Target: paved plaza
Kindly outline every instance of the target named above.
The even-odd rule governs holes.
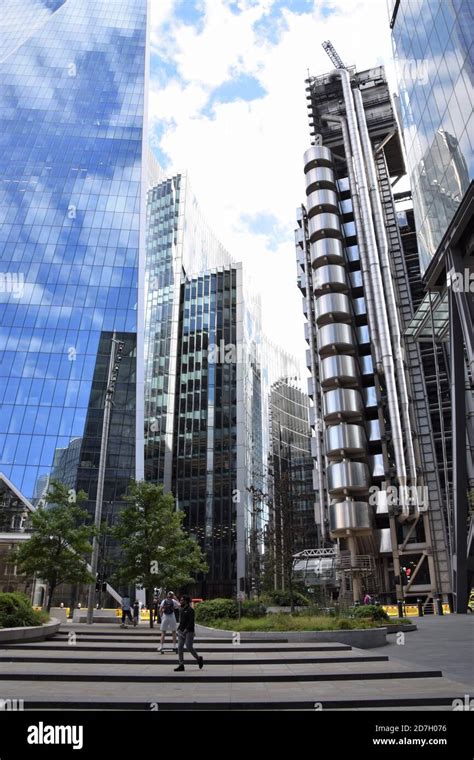
[[[417,622],[419,630],[406,634],[404,645],[397,645],[395,636],[391,635],[387,646],[371,650],[363,650],[336,643],[290,643],[273,639],[270,632],[264,641],[253,642],[242,635],[240,644],[234,645],[230,637],[210,638],[198,626],[196,647],[206,662],[203,671],[186,655],[186,672],[174,673],[178,657],[170,650],[163,655],[158,652],[159,629],[150,630],[144,623],[136,629],[103,624],[63,624],[58,634],[49,641],[0,648],[0,696],[4,699],[24,699],[25,709],[134,709],[143,710],[204,709],[420,709],[452,709],[452,701],[472,692],[472,620],[468,617],[448,616],[444,618],[425,618]]]

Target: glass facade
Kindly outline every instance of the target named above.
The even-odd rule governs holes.
[[[235,268],[230,267],[188,280],[182,285],[178,359],[179,374],[176,389],[175,428],[172,489],[179,507],[186,512],[186,528],[198,538],[208,557],[209,570],[200,590],[205,597],[233,594],[236,574],[236,537],[237,501],[231,498],[237,487],[237,418],[236,399],[237,364],[218,355],[210,356],[215,347],[236,344],[237,311],[237,280]]]
[[[197,536],[208,557],[209,571],[199,582],[195,592],[207,597],[236,593],[237,578],[246,576],[251,484],[261,487],[263,483],[262,375],[259,354],[260,302],[247,285],[241,264],[234,264],[203,218],[185,175],[177,175],[159,182],[148,194],[148,230],[145,298],[146,305],[145,346],[145,478],[154,482],[160,482],[176,496],[178,507],[186,512],[185,527]]]
[[[140,262],[144,257],[146,167],[143,162],[146,61],[147,1],[139,0],[8,0],[2,2],[2,31],[0,37],[0,367],[2,404],[0,414],[0,469],[28,499],[40,500],[52,476],[87,492],[92,504],[95,497],[107,368],[113,334],[125,344],[112,413],[104,499],[109,504],[120,499],[130,478],[141,472],[142,451],[135,451],[136,417],[143,405],[136,358],[143,353],[143,332],[140,326]]]
[[[145,291],[145,474],[147,480],[164,483],[165,487],[171,489],[175,394],[181,293],[180,289],[182,276],[200,273],[218,265],[230,263],[230,256],[213,234],[202,216],[186,175],[180,174],[170,178],[164,178],[148,191],[147,218],[147,245]]]
[[[474,52],[472,37],[474,21],[474,3],[470,0],[405,0],[400,2],[395,16],[392,33],[400,90],[400,102],[420,251],[421,269],[425,270],[437,248],[474,175],[474,122],[472,113]],[[396,7],[392,1],[392,13]]]
[[[265,516],[264,536],[267,529],[266,553],[274,554],[275,570],[275,588],[283,588],[285,584],[283,556],[290,551],[294,554],[305,549],[314,549],[319,545],[318,528],[315,514],[316,506],[315,502],[316,496],[313,481],[314,464],[311,447],[310,398],[300,387],[299,365],[294,358],[265,339],[263,345],[264,383],[264,414],[266,433],[264,437],[264,451],[267,464],[265,484],[269,495],[268,512]]]

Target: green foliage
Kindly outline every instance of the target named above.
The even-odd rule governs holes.
[[[274,590],[267,593],[264,598],[267,606],[280,606],[287,607],[291,606],[291,598],[289,592],[286,590]],[[309,601],[305,596],[299,592],[293,591],[293,601],[296,606],[309,606]]]
[[[382,606],[378,605],[364,605],[352,608],[351,612],[355,618],[364,619],[369,619],[375,621],[385,621],[389,620],[389,616]]]
[[[232,599],[222,598],[220,599],[213,599],[199,604],[196,609],[196,621],[204,624],[223,619],[232,620],[238,619],[239,613],[239,609],[238,602]],[[252,619],[264,617],[266,613],[266,608],[259,600],[246,600],[241,603],[241,615],[247,618]]]
[[[219,598],[206,601],[199,604],[196,608],[196,621],[204,624],[214,622],[215,620],[226,619],[234,619],[238,618],[238,602],[232,599]]]
[[[156,586],[177,590],[193,581],[192,573],[205,572],[207,568],[204,556],[197,541],[186,533],[182,527],[184,513],[175,509],[175,502],[172,494],[164,493],[163,486],[145,482],[132,482],[125,500],[127,504],[120,513],[116,525],[112,530],[112,534],[121,545],[121,559],[116,575],[120,582],[128,584],[139,584],[144,586],[150,596]]]
[[[338,618],[335,622],[335,629],[340,630],[349,630],[353,627],[352,623],[349,619],[345,618]]]
[[[238,631],[262,631],[266,632],[277,631],[314,631],[337,630],[346,630],[376,628],[379,624],[368,619],[340,618],[325,616],[314,617],[284,613],[274,613],[258,618],[243,617],[240,621],[234,618],[216,618],[209,620],[201,621],[204,625],[208,624],[213,627],[225,630]]]
[[[261,601],[257,600],[246,600],[241,603],[241,612],[243,616],[250,618],[259,618],[265,616],[266,612],[266,608]]]
[[[21,593],[0,593],[0,628],[36,626],[46,622],[44,614],[34,611],[27,596]]]
[[[88,497],[83,491],[76,494],[60,483],[53,481],[46,497],[46,505],[38,508],[30,517],[31,538],[15,550],[9,557],[9,562],[16,563],[20,574],[29,577],[36,575],[43,579],[48,585],[48,612],[51,605],[51,598],[56,587],[62,583],[86,583],[91,581],[92,577],[87,569],[87,560],[90,556],[92,547],[90,541],[91,536],[95,534],[95,528],[87,523],[90,514],[79,505]]]

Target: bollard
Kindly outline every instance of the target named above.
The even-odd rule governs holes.
[[[403,600],[397,600],[398,614],[399,617],[402,618],[404,617]]]
[[[422,617],[424,613],[423,614],[422,600],[421,598],[417,598],[418,614],[419,617]]]
[[[440,594],[436,594],[435,596],[436,604],[437,614],[442,616],[444,614],[443,609],[442,602],[442,598]]]

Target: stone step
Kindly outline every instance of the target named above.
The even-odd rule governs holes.
[[[304,652],[334,652],[351,651],[352,647],[341,644],[324,645],[320,644],[303,644],[284,644],[256,645],[244,642],[239,645],[231,646],[220,644],[213,646],[199,646],[200,652],[234,652],[237,647],[243,651],[248,651],[252,653],[277,652],[289,652],[293,651]],[[79,651],[102,652],[131,652],[131,646],[126,646],[111,642],[104,646],[85,645],[78,641],[73,647]],[[47,651],[68,651],[72,646],[65,640],[56,644],[45,642],[37,642],[38,650]],[[159,641],[147,645],[133,646],[132,652],[156,652],[159,645]],[[31,644],[14,644],[2,646],[2,650],[16,650],[31,649]]]
[[[172,667],[178,662],[169,662],[170,670],[164,674],[161,667],[153,663],[144,666],[105,664],[55,665],[36,663],[33,673],[30,663],[1,664],[0,669],[0,681],[53,682],[60,681],[98,683],[125,683],[129,682],[137,684],[151,683],[160,684],[165,683],[172,684],[192,682],[203,684],[221,683],[225,684],[244,683],[284,683],[354,681],[401,679],[434,679],[443,677],[441,671],[400,667],[387,664],[381,669],[375,670],[375,663],[352,663],[349,670],[345,664],[328,663],[312,667],[307,665],[266,665],[259,663],[238,666],[238,674],[232,666],[231,672],[225,673],[219,672],[219,667],[208,663],[201,672],[197,667],[197,663],[187,658],[185,662],[186,670],[177,674]]]
[[[45,657],[33,654],[23,656],[9,655],[0,655],[0,663],[39,663],[60,664],[69,663],[132,665],[170,665],[169,655],[176,658],[175,652],[166,652],[164,656],[158,656],[153,660],[133,656],[129,654],[127,658],[119,657],[115,658],[105,657],[99,651],[96,657],[82,657],[75,653],[70,655],[66,653],[62,656],[51,656]],[[302,657],[288,656],[277,658],[256,658],[241,657],[236,652],[233,658],[220,659],[213,656],[206,656],[206,664],[219,665],[280,665],[285,662],[289,664],[305,664],[312,665],[316,664],[365,662],[389,662],[388,656],[365,655],[352,655],[345,657],[340,656],[314,657]]]
[[[465,686],[445,679],[422,678],[409,682],[401,678],[388,680],[373,680],[365,683],[362,691],[360,681],[346,681],[343,686],[338,682],[321,682],[315,690],[314,683],[274,684],[210,684],[189,682],[185,688],[181,683],[124,683],[118,694],[116,684],[107,682],[89,683],[86,695],[80,682],[57,681],[53,692],[47,693],[43,682],[2,681],[2,692],[5,699],[25,699],[25,710],[45,709],[50,710],[142,710],[146,711],[191,710],[303,710],[337,709],[346,710],[405,708],[419,709],[445,706],[452,710],[452,700],[463,697]]]

